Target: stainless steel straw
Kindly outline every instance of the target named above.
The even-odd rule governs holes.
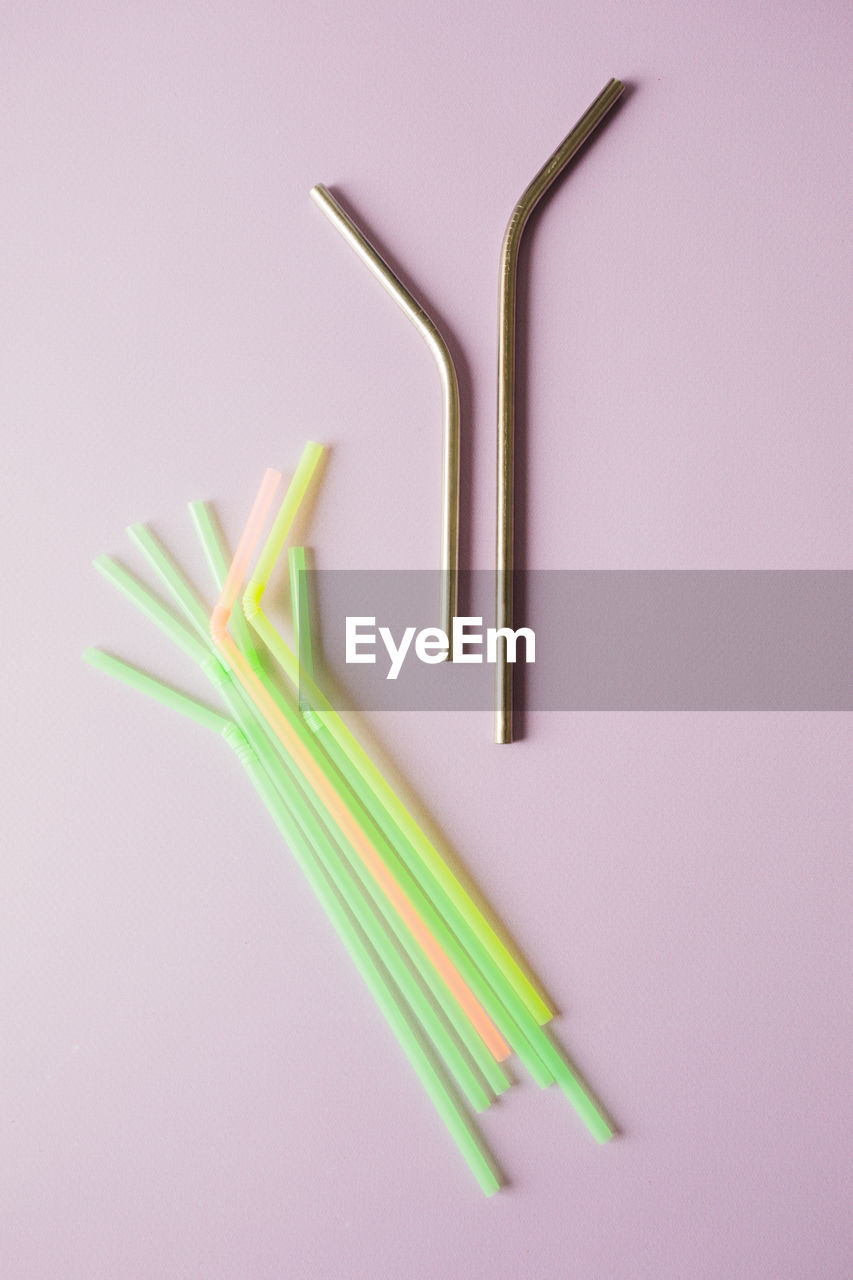
[[[405,287],[350,217],[321,183],[311,190],[311,196],[420,332],[436,361],[441,382],[443,406],[443,432],[440,627],[450,637],[452,633],[452,622],[457,610],[459,474],[459,427],[460,411],[457,375],[447,344],[434,323]]]
[[[505,233],[501,254],[500,277],[497,477],[496,627],[500,629],[513,627],[513,532],[515,389],[515,315],[517,268],[522,233],[535,206],[564,168],[595,130],[624,91],[624,83],[612,78],[600,94],[528,186],[515,207]],[[496,654],[495,721],[495,741],[502,744],[512,742],[512,666],[507,660],[506,638],[499,635]]]

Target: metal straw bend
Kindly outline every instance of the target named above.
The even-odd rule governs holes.
[[[459,503],[459,442],[460,406],[457,375],[448,346],[434,322],[409,292],[350,217],[323,184],[318,184],[310,192],[312,198],[408,317],[423,337],[434,357],[441,381],[443,421],[441,568],[441,593],[440,626],[449,637],[452,633],[452,622],[457,610]]]

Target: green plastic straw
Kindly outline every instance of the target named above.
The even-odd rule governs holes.
[[[479,1135],[455,1100],[444,1079],[442,1071],[433,1060],[404,1004],[398,999],[380,965],[375,964],[365,940],[318,863],[302,826],[284,802],[247,738],[235,724],[195,700],[167,686],[116,658],[90,648],[83,655],[87,661],[137,689],[224,736],[235,751],[263,799],[325,910],[333,922],[370,990],[386,1017],[443,1120],[485,1193],[490,1196],[500,1188],[500,1181],[493,1162]]]
[[[357,858],[367,866],[376,882],[365,880],[374,894],[378,887],[402,918],[388,916],[396,931],[402,922],[424,953],[419,958],[426,982],[435,983],[434,969],[448,989],[437,997],[446,1002],[451,995],[451,1005],[443,1004],[462,1038],[472,1036],[468,1018],[485,1043],[502,1060],[511,1049],[449,956],[390,871],[366,829],[351,794],[301,720],[271,685],[247,668],[242,674],[233,660],[241,658],[235,645],[222,634],[227,614],[240,586],[234,567],[250,556],[257,535],[255,529],[267,500],[271,479],[274,484],[278,474],[271,470],[266,475],[236,555],[228,571],[220,599],[211,616],[210,633],[240,681],[260,710],[275,736],[285,745],[284,758],[294,757],[320,811],[330,820],[332,813],[336,835],[346,837],[340,846],[348,858],[356,849],[354,836],[358,836]],[[283,507],[289,521],[296,512],[292,494],[304,492],[305,478],[298,471]],[[489,1079],[496,1076],[494,1063],[481,1057],[477,1059]],[[483,1056],[484,1046],[475,1039],[469,1048]],[[387,903],[381,902],[383,911],[387,913]]]
[[[121,567],[103,557],[95,565],[104,572],[192,657],[200,664],[214,683],[220,687],[247,739],[251,737],[257,756],[261,758],[269,776],[267,785],[276,785],[281,792],[281,744],[256,711],[251,701],[222,662],[210,642],[205,608],[167,553],[148,531],[136,526],[133,535],[168,583],[200,634],[198,640],[178,619]],[[504,1011],[500,1022],[508,1038],[541,1084],[556,1079],[596,1138],[602,1142],[613,1135],[609,1123],[561,1054],[517,997],[511,1001],[518,1025]],[[194,503],[193,515],[216,577],[220,581],[224,571],[225,552],[209,511]],[[290,494],[275,526],[289,526],[298,505]],[[188,710],[178,704],[186,697],[162,685],[158,697],[179,709]],[[329,839],[306,804],[300,791],[296,796],[307,812],[307,817],[313,826],[315,839]],[[222,732],[223,719],[205,707],[194,718],[206,717],[208,723]],[[310,638],[310,627],[304,602],[299,622]],[[140,689],[148,678],[136,671],[134,677]],[[96,663],[103,666],[112,660],[101,654]],[[491,957],[480,955],[479,960],[486,970]],[[487,1008],[485,993],[480,986],[477,994]],[[313,691],[322,704],[326,700],[317,688]],[[303,478],[301,488],[303,494],[311,475]],[[293,658],[296,677],[300,678],[299,663]],[[374,813],[375,792],[369,791]],[[264,731],[259,733],[258,718]],[[310,679],[303,671],[302,680]],[[323,731],[323,736],[329,739],[331,735]],[[497,1066],[489,1054],[488,1061]],[[504,976],[498,969],[498,980]],[[297,572],[297,581],[304,576]],[[281,539],[288,533],[285,527]]]
[[[322,706],[330,712],[319,724],[313,713],[305,719],[373,819],[371,837],[378,826],[384,832],[380,850],[387,866],[482,1003],[540,1086],[556,1082],[596,1141],[605,1142],[613,1136],[613,1128],[594,1098],[531,1013],[530,1005],[484,943],[481,934],[467,928],[468,922],[456,917],[456,923],[462,926],[468,946],[467,953],[422,889],[385,835],[383,819],[388,820],[374,791],[365,788],[363,774],[351,767],[351,758],[341,747],[340,739],[326,730],[326,724],[342,723],[324,697]],[[306,683],[316,690],[313,680],[300,666],[292,651],[266,618],[259,604],[265,588],[261,573],[270,573],[275,563],[270,548],[280,554],[298,507],[292,493],[303,496],[319,456],[317,445],[308,444],[244,598],[247,616],[280,663],[279,648],[288,655],[290,667],[296,670],[299,689]],[[300,626],[298,648],[303,631],[310,626],[306,599],[296,611]],[[396,827],[402,848],[406,847],[406,834]],[[367,830],[363,811],[358,819]],[[434,857],[447,869],[434,849]],[[476,965],[489,980],[485,983]],[[472,966],[468,952],[477,963]],[[495,944],[502,946],[494,933]]]
[[[306,731],[302,720],[295,717],[277,691],[267,686],[266,696],[272,708],[329,784],[333,786],[361,834],[370,842],[372,854],[384,864],[384,869],[415,913],[421,927],[426,929],[482,1011],[493,1029],[505,1022],[507,1039],[497,1038],[502,1045],[515,1048],[539,1084],[550,1084],[554,1077],[503,1007],[496,1008],[496,998],[456,936],[433,906],[407,867],[399,858],[384,833],[383,827],[372,818],[378,808],[373,797],[368,800],[370,808],[358,803],[355,795],[342,780],[333,778],[328,757]],[[297,501],[305,492],[320,451],[318,446],[308,445],[274,524],[277,539],[285,538],[298,508]],[[491,1083],[496,1074],[493,1063],[483,1059],[481,1045],[470,1043],[471,1030],[466,1019],[467,1010],[459,1008],[449,1012],[458,1031],[473,1052],[480,1048],[479,1064]],[[423,975],[430,981],[430,969],[426,968]],[[264,715],[270,718],[270,711],[264,705]],[[349,845],[343,845],[345,851],[349,857]]]
[[[492,1056],[432,966],[428,963],[406,927],[367,869],[335,827],[332,834],[351,868],[373,900],[398,940],[494,1093],[503,1092],[509,1085],[508,1077]],[[324,755],[321,747],[277,690],[271,690],[280,709],[313,757],[322,767],[379,853],[387,863],[392,853],[383,834]],[[214,528],[205,504],[193,504],[193,516],[197,531],[204,542],[217,587],[221,589],[228,569],[218,544],[213,540]],[[152,562],[158,571],[168,575],[168,583],[179,602],[184,604],[188,613],[195,613],[192,593],[185,590],[177,568],[171,560],[164,562],[164,550],[148,540],[143,548],[156,556]],[[484,1096],[480,1087],[473,1097],[470,1084],[466,1088],[463,1077],[456,1071],[457,1079],[477,1109],[482,1109]],[[276,736],[269,740],[290,768],[295,767]],[[429,921],[435,935],[442,938],[444,933],[443,922],[437,917]],[[468,962],[463,952],[451,956],[459,968]],[[314,801],[313,793],[307,790],[308,800]]]
[[[366,828],[369,821],[371,837],[401,885],[459,968],[481,1002],[501,1029],[538,1084],[544,1087],[554,1082],[556,1075],[544,1060],[548,1052],[542,1033],[514,989],[502,980],[502,976],[484,948],[478,946],[472,960],[413,875],[409,866],[398,855],[386,832],[375,825],[387,817],[373,794],[365,785],[361,775],[350,767],[348,761],[322,723],[318,721],[309,707],[305,719],[352,788],[361,803],[359,819]],[[297,649],[311,651],[310,618],[306,592],[300,607],[294,606],[294,624],[297,635]],[[303,572],[304,550],[293,547],[290,556],[292,590],[294,585],[294,558],[301,579]],[[503,1004],[496,992],[496,987],[504,997]]]
[[[224,562],[228,557],[225,537],[214,510],[206,507],[200,503],[191,503],[189,510],[212,573],[215,579],[214,559],[218,562]],[[261,659],[253,640],[252,633],[244,616],[239,616],[239,610],[232,617],[232,628],[237,645],[255,671],[262,671]],[[198,525],[197,508],[204,509],[209,527],[209,537],[202,537]]]
[[[364,778],[329,727],[340,726],[351,742],[355,743],[318,689],[323,706],[332,713],[318,725],[313,715],[308,719],[328,757],[333,760],[363,806],[358,820],[364,825],[364,810],[372,816],[372,831],[383,831],[381,854],[389,869],[453,961],[480,1002],[499,1026],[538,1084],[543,1087],[553,1082],[555,1075],[533,1043],[545,1040],[517,991],[476,935],[467,930],[467,951],[442,915],[437,911],[412,872],[421,862],[404,862],[384,832],[389,817],[377,794],[364,785]],[[296,685],[301,688],[299,662],[259,607],[265,584],[262,575],[272,571],[298,509],[293,494],[304,495],[320,454],[319,445],[307,445],[244,599],[247,617]],[[484,981],[471,956],[489,975],[491,986]],[[406,846],[406,836],[396,828],[400,846]],[[531,1024],[537,1035],[522,1030],[523,1023]],[[306,674],[304,681],[317,690]],[[435,858],[444,865],[433,850]]]
[[[122,681],[129,686],[219,734],[225,734],[234,722],[209,708],[204,704],[108,653],[91,647],[85,650],[82,656],[87,663]]]
[[[332,834],[351,867],[373,898],[403,948],[493,1091],[499,1093],[509,1086],[508,1078],[486,1048],[445,985],[425,958],[408,930],[366,869],[337,830],[333,827]],[[134,525],[128,532],[173,595],[199,634],[200,642],[208,653],[207,662],[216,663],[217,680],[226,672],[231,689],[240,689],[241,701],[251,708],[251,715],[265,733],[265,749],[277,755],[302,787],[301,774],[254,705],[221,662],[210,636],[205,607],[177,564],[152,532],[144,525]],[[452,1043],[442,1036],[457,1080],[475,1108],[482,1111],[489,1101],[480,1084]],[[204,542],[207,556],[219,585],[225,570],[220,542],[214,538],[215,528],[202,504],[196,504],[194,516],[197,531]],[[302,739],[305,746],[350,803],[343,781],[335,778],[320,748],[301,720],[276,691],[271,689],[282,712]],[[314,804],[315,798],[309,788],[303,788],[310,802]],[[334,859],[336,855],[329,845],[328,856]]]
[[[349,762],[323,724],[317,721],[309,707],[305,720],[351,787],[360,805],[357,816],[381,852],[387,864],[424,919],[462,972],[475,994],[501,1029],[537,1083],[543,1088],[557,1079],[536,1047],[544,1041],[543,1033],[513,988],[501,980],[502,976],[483,947],[473,955],[474,963],[413,874],[409,865],[400,858],[386,833],[376,823],[388,818],[359,774],[349,766]],[[295,612],[298,630],[297,647],[301,645],[310,625],[308,609]]]
[[[203,628],[204,606],[166,550],[146,527],[133,525],[132,536],[200,632],[199,639],[124,568],[107,557],[99,557],[94,564],[203,669],[227,698],[234,699],[236,689],[242,691],[222,662]],[[431,966],[419,963],[419,969],[492,1089],[501,1093],[507,1086],[507,1076],[483,1045],[458,1007],[446,994],[443,984],[436,984]],[[492,995],[466,954],[414,882],[406,884],[413,900],[486,1008],[495,1007]],[[501,1011],[501,1019],[509,1042],[540,1085],[545,1085],[555,1078],[519,1028]],[[261,717],[260,726],[265,732],[262,745],[253,741],[257,749],[276,752],[281,745]],[[309,750],[316,752],[316,745],[298,718],[294,716],[295,726],[302,734]],[[246,713],[243,709],[242,729],[247,732]],[[284,752],[283,761],[292,768],[292,763]],[[286,706],[282,704],[284,714],[292,714]]]
[[[200,633],[199,645],[203,657],[195,656],[227,698],[242,708],[241,728],[251,736],[256,750],[265,757],[271,774],[278,777],[283,762],[298,787],[302,776],[236,680],[221,662],[203,622],[207,616],[203,604],[165,548],[150,530],[138,524],[128,531]],[[349,862],[375,900],[413,964],[417,968],[495,1093],[508,1087],[508,1079],[481,1042],[430,965],[421,964],[421,953],[383,894],[379,893],[357,857]],[[420,999],[401,956],[397,965],[400,983],[416,1002],[438,1048],[474,1109],[484,1110],[491,1102],[481,1083],[427,1001]],[[349,849],[339,841],[336,848],[324,827],[316,826],[312,816],[313,837],[321,849],[330,874],[347,875],[340,862],[339,847],[346,855]],[[161,606],[158,612],[137,590],[133,596],[157,622],[168,618],[173,632],[180,626],[185,649],[188,631]],[[364,927],[371,931],[380,954],[386,947],[381,922],[365,917]],[[208,537],[214,529],[198,512],[197,526]],[[124,570],[121,584],[127,594],[135,580]],[[303,729],[310,750],[318,750],[309,733]],[[293,793],[287,792],[288,803],[295,803]],[[384,950],[391,964],[393,954]],[[259,728],[264,731],[257,742]],[[299,804],[305,799],[300,791]],[[309,802],[314,797],[307,791]]]
[[[506,996],[502,1003],[493,986],[488,984],[469,953],[429,898],[407,864],[400,857],[384,832],[386,814],[373,793],[365,789],[361,777],[338,748],[324,726],[313,724],[317,741],[325,750],[327,758],[335,760],[342,775],[352,787],[347,804],[362,829],[368,836],[390,872],[496,1026],[500,1027],[510,1047],[515,1050],[538,1084],[544,1087],[556,1078],[534,1046],[531,1036],[523,1031],[509,1010],[514,1004],[524,1019],[531,1021],[528,1009],[487,953],[486,960],[496,975],[494,983]],[[320,454],[319,446],[308,444],[273,525],[273,534],[282,547],[298,509],[295,497],[304,495]],[[302,720],[294,725],[286,707],[278,696],[277,703],[308,752],[317,760],[317,747],[305,736]],[[267,639],[259,604],[256,616],[247,606],[247,614],[263,638]],[[268,543],[259,561],[265,572],[274,565]],[[257,593],[258,587],[247,591],[244,601]],[[298,668],[295,657],[282,640],[284,648]],[[362,803],[356,808],[352,794],[360,797]],[[253,580],[257,585],[259,574],[257,569]],[[339,794],[344,794],[339,784]]]
[[[292,606],[293,624],[300,667],[313,681],[314,675],[313,646],[310,621],[310,610],[308,596],[306,555],[304,547],[295,546],[290,548],[288,558]],[[307,719],[311,711],[310,704],[300,683],[299,691],[299,711]],[[244,626],[248,624],[241,610],[236,610],[234,616],[241,615]]]
[[[526,975],[357,740],[308,674],[300,672],[297,658],[262,610],[261,601],[274,567],[282,552],[298,503],[307,488],[322,451],[320,446],[312,442],[306,446],[291,488],[274,523],[243,597],[245,615],[294,686],[307,693],[308,700],[350,764],[362,777],[392,820],[404,839],[406,851],[412,852],[428,877],[437,897],[441,899],[449,919],[467,943],[473,935],[490,956],[505,980],[516,992],[539,1024],[551,1020],[551,1011]]]
[[[307,850],[294,823],[254,756],[244,762],[289,845],[295,850],[302,850],[304,867],[317,895],[324,903],[374,996],[385,1014],[449,1131],[485,1194],[489,1197],[499,1190],[501,1183],[493,1162],[479,1135],[461,1108],[456,1104],[403,1008],[372,959],[351,923],[337,905],[333,904],[322,880],[319,868],[315,870],[305,857]]]

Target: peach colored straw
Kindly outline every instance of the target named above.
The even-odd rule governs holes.
[[[230,615],[247,571],[281,474],[270,469],[266,473],[236,551],[220,597],[211,614],[210,635],[236,676],[263,715],[315,794],[397,911],[495,1058],[500,1062],[510,1056],[509,1046],[449,957],[426,925],[341,798],[332,783],[304,746],[281,712],[272,696],[239,650],[227,629]]]

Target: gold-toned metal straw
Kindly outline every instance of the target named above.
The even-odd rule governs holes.
[[[459,489],[459,433],[460,411],[457,375],[448,347],[437,327],[420,304],[416,301],[350,217],[322,184],[318,184],[310,192],[312,198],[417,328],[434,356],[441,379],[443,410],[442,508],[441,553],[440,557],[441,583],[440,625],[449,638],[452,634],[452,624],[457,608]]]
[[[496,625],[498,629],[512,628],[513,608],[513,517],[514,483],[515,371],[515,323],[517,266],[522,233],[535,206],[565,167],[592,134],[624,91],[624,83],[612,78],[580,120],[527,187],[517,204],[506,229],[501,252],[500,277],[497,476]],[[497,642],[495,684],[495,741],[500,744],[512,742],[512,665],[507,662],[507,637],[499,635]]]

